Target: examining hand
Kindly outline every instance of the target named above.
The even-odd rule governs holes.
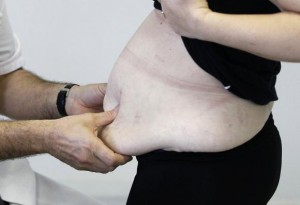
[[[104,83],[102,84],[93,84],[82,86],[76,86],[72,87],[67,98],[66,105],[66,111],[68,115],[71,115],[87,113],[96,113],[103,112],[103,102],[106,91],[106,84]]]
[[[45,148],[48,153],[62,161],[79,170],[86,170],[96,172],[106,173],[114,170],[117,166],[122,165],[131,160],[131,157],[122,155],[115,153],[110,149],[97,137],[99,128],[101,129],[104,126],[112,122],[116,115],[116,111],[110,111],[96,114],[92,113],[66,117],[55,120],[49,121],[50,124],[45,126],[45,132],[52,133],[45,140]]]
[[[211,11],[208,6],[207,0],[160,0],[165,17],[167,21],[174,30],[174,31],[180,35],[192,38],[202,38],[206,35],[199,33],[199,30],[205,30],[205,28],[202,28],[202,24],[205,20],[206,15]]]

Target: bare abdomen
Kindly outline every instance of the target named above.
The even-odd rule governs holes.
[[[266,106],[259,106],[235,96],[227,91],[220,82],[196,65],[187,52],[182,42],[181,37],[174,33],[167,25],[159,12],[153,11],[141,26],[123,51],[111,74],[105,100],[105,109],[110,110],[119,105],[119,113],[115,121],[103,131],[103,140],[117,152],[130,155],[137,155],[159,149],[178,151],[189,151],[196,152],[207,151],[211,152],[228,150],[242,144],[252,138],[263,126],[271,111],[272,103]]]

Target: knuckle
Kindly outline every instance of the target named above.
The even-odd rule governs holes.
[[[107,166],[111,167],[116,165],[116,160],[112,157],[107,157],[106,162]]]
[[[109,171],[105,169],[103,169],[99,171],[100,173],[105,174],[109,173]]]
[[[74,168],[80,171],[86,170],[85,169],[85,167],[81,165],[76,165]]]
[[[114,166],[112,167],[108,167],[108,172],[111,172],[115,170],[117,168]]]
[[[114,153],[112,154],[107,154],[105,157],[105,164],[110,167],[115,167],[119,165],[119,162],[115,154]]]
[[[85,170],[86,169],[84,165],[80,163],[76,162],[72,165],[71,166],[77,170]]]
[[[79,154],[76,156],[76,160],[79,166],[82,166],[87,164],[90,163],[90,158],[85,154]]]
[[[97,168],[97,172],[104,174],[106,174],[110,172],[110,169],[108,168],[109,167],[104,164],[101,165],[101,166]]]
[[[115,170],[116,167],[108,166],[102,170],[102,173],[106,174]]]

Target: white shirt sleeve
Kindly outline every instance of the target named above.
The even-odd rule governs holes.
[[[24,66],[24,62],[23,58],[21,54],[21,47],[16,35],[14,35],[10,26],[5,4],[5,0],[0,0],[0,75],[6,74]]]

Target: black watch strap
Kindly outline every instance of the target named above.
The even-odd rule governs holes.
[[[62,116],[66,116],[69,114],[67,114],[65,109],[66,103],[66,99],[68,95],[70,90],[73,86],[78,85],[76,84],[66,84],[62,90],[60,90],[60,92],[58,94],[56,103],[58,111],[61,115]]]

